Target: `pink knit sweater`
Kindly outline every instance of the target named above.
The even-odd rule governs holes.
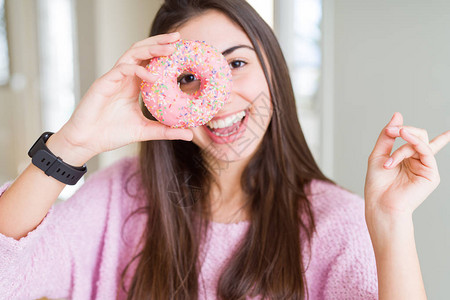
[[[138,214],[125,223],[126,216],[138,206],[138,201],[130,195],[138,194],[137,184],[132,180],[128,182],[128,189],[124,188],[130,175],[137,169],[137,158],[127,158],[91,176],[75,195],[65,202],[54,205],[37,228],[18,241],[0,234],[0,299],[34,299],[46,296],[50,298],[93,299],[122,299],[126,297],[119,284],[121,271],[135,254],[135,247],[146,224],[146,215]],[[377,299],[377,286],[376,263],[364,216],[364,203],[361,198],[338,187],[319,181],[313,181],[311,188],[314,195],[311,199],[316,220],[317,232],[312,241],[312,255],[302,250],[310,299]],[[202,252],[203,262],[199,278],[200,299],[215,299],[215,289],[221,271],[248,227],[248,220],[234,224],[212,223],[208,242],[202,242]],[[0,190],[0,196],[9,185],[5,184]],[[133,272],[137,264],[131,266]],[[131,273],[126,282],[130,281]]]

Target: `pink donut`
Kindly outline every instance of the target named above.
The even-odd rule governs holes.
[[[204,42],[180,40],[175,44],[176,50],[169,56],[155,57],[145,68],[152,73],[161,75],[152,85],[143,80],[140,86],[144,103],[152,115],[160,122],[173,128],[197,127],[205,124],[213,118],[229,98],[231,91],[231,70],[225,57],[217,50]],[[200,80],[200,88],[193,94],[185,93],[179,88],[177,78],[184,73],[190,73]]]

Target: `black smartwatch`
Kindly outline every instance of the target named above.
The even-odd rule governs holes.
[[[59,181],[69,185],[75,185],[82,176],[87,172],[87,168],[85,164],[80,167],[75,167],[70,165],[63,162],[61,158],[56,156],[49,150],[45,144],[50,137],[54,133],[50,132],[44,132],[38,139],[30,149],[28,154],[32,159],[32,163],[40,169],[44,171],[47,176],[51,176]]]

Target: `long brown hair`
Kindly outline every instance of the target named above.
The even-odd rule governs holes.
[[[171,0],[164,3],[157,13],[152,25],[150,36],[168,32],[209,9],[214,9],[223,13],[244,30],[254,47],[267,81],[274,110],[270,123],[261,143],[242,174],[241,186],[249,200],[247,205],[250,218],[250,226],[236,252],[220,277],[217,288],[217,298],[230,300],[259,295],[271,299],[304,299],[307,287],[301,249],[309,244],[316,226],[306,190],[308,184],[314,179],[331,182],[319,169],[307,145],[298,120],[293,91],[286,63],[274,33],[252,7],[243,0]],[[128,293],[128,299],[198,299],[198,259],[200,238],[208,224],[208,218],[202,218],[199,227],[194,216],[208,215],[208,197],[213,178],[211,168],[205,162],[205,152],[192,142],[163,140],[142,142],[140,153],[140,179],[146,194],[146,210],[148,221],[142,240],[143,248],[132,260],[139,259]],[[300,240],[301,231],[306,236],[306,240]],[[122,282],[128,268],[129,264],[122,274]],[[263,58],[263,53],[267,59],[267,66]]]

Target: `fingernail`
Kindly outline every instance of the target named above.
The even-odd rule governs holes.
[[[174,37],[179,35],[179,32],[173,32],[169,34],[171,35],[169,36],[174,36]]]
[[[391,157],[384,163],[384,167],[390,167],[392,165],[393,161],[392,157]]]

